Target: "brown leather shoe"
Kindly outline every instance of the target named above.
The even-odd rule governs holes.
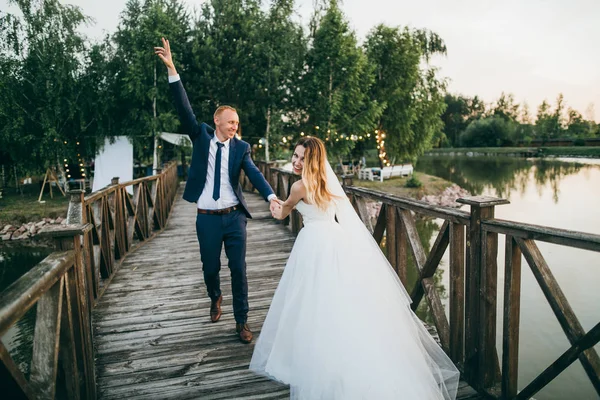
[[[246,343],[251,343],[253,336],[253,335],[248,325],[249,324],[244,324],[236,323],[236,331],[239,336],[241,342]]]
[[[221,294],[218,299],[212,301],[211,303],[210,312],[211,322],[215,323],[219,320],[222,314],[221,308],[222,296]]]

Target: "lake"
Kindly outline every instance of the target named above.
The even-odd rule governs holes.
[[[51,247],[36,247],[14,243],[6,244],[0,243],[0,293],[52,252]],[[13,358],[23,372],[28,378],[30,364],[32,353],[32,347],[36,315],[36,306],[34,306],[2,336],[2,341]]]
[[[474,195],[487,195],[508,199],[510,204],[496,207],[496,218],[592,233],[600,235],[600,160],[588,159],[529,159],[510,157],[469,157],[427,156],[419,159],[415,166],[416,170],[451,181],[470,191]],[[526,262],[522,259],[521,323],[520,327],[519,366],[519,389],[521,389],[544,370],[570,346],[567,339]],[[540,242],[536,242],[583,327],[587,331],[600,321],[600,253],[576,249]],[[580,363],[576,361],[543,390],[535,395],[535,399],[597,399],[598,397]],[[502,315],[504,272],[504,236],[500,234],[498,254],[499,287],[498,312],[498,332],[502,333]],[[446,269],[440,274],[440,289],[448,288],[448,259],[446,254],[441,267]],[[434,230],[429,240],[432,245],[439,230]],[[498,337],[498,349],[501,360],[501,333]],[[600,353],[600,344],[595,348]],[[442,222],[437,221],[438,229]]]

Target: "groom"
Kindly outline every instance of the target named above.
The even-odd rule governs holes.
[[[197,205],[196,231],[199,243],[204,279],[211,300],[210,315],[212,322],[217,322],[221,316],[221,307],[222,297],[219,278],[221,249],[224,243],[231,276],[234,315],[236,323],[236,331],[242,343],[251,343],[253,334],[247,324],[248,302],[246,268],[246,228],[247,218],[251,218],[239,181],[241,170],[243,170],[254,186],[271,204],[272,209],[278,206],[277,198],[272,189],[251,159],[249,144],[235,137],[240,122],[236,110],[229,106],[219,106],[214,114],[215,131],[205,123],[198,123],[173,62],[169,42],[162,38],[163,47],[155,47],[155,52],[167,67],[169,83],[179,117],[184,129],[188,133],[193,144],[193,151],[189,175],[182,198]]]

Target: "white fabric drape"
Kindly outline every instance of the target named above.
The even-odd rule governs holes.
[[[114,143],[110,143],[110,139],[105,139],[105,143],[103,148],[95,158],[94,165],[94,176],[92,190],[94,192],[103,188],[110,184],[113,177],[119,177],[119,182],[121,183],[129,181],[133,179],[133,146],[126,136],[115,137]],[[133,194],[133,189],[130,185],[127,189],[128,193]]]

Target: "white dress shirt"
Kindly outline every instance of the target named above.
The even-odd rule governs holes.
[[[206,180],[204,188],[198,200],[197,205],[198,209],[213,210],[223,209],[239,204],[239,200],[236,195],[230,181],[229,174],[229,151],[230,139],[221,143],[224,145],[221,151],[221,177],[220,182],[221,186],[219,199],[215,201],[213,197],[215,170],[216,153],[218,148],[217,143],[218,139],[215,133],[210,143]],[[167,77],[170,84],[180,80],[179,74]],[[268,195],[268,201],[278,197],[274,194]]]
[[[198,209],[215,210],[222,209],[238,205],[239,201],[232,187],[229,176],[229,158],[230,140],[221,143],[224,145],[221,151],[221,169],[217,172],[215,170],[216,155],[218,146],[217,145],[218,138],[215,134],[210,142],[206,180],[204,188],[198,200],[197,205]],[[214,201],[213,196],[215,174],[220,172],[220,196],[218,200]]]

